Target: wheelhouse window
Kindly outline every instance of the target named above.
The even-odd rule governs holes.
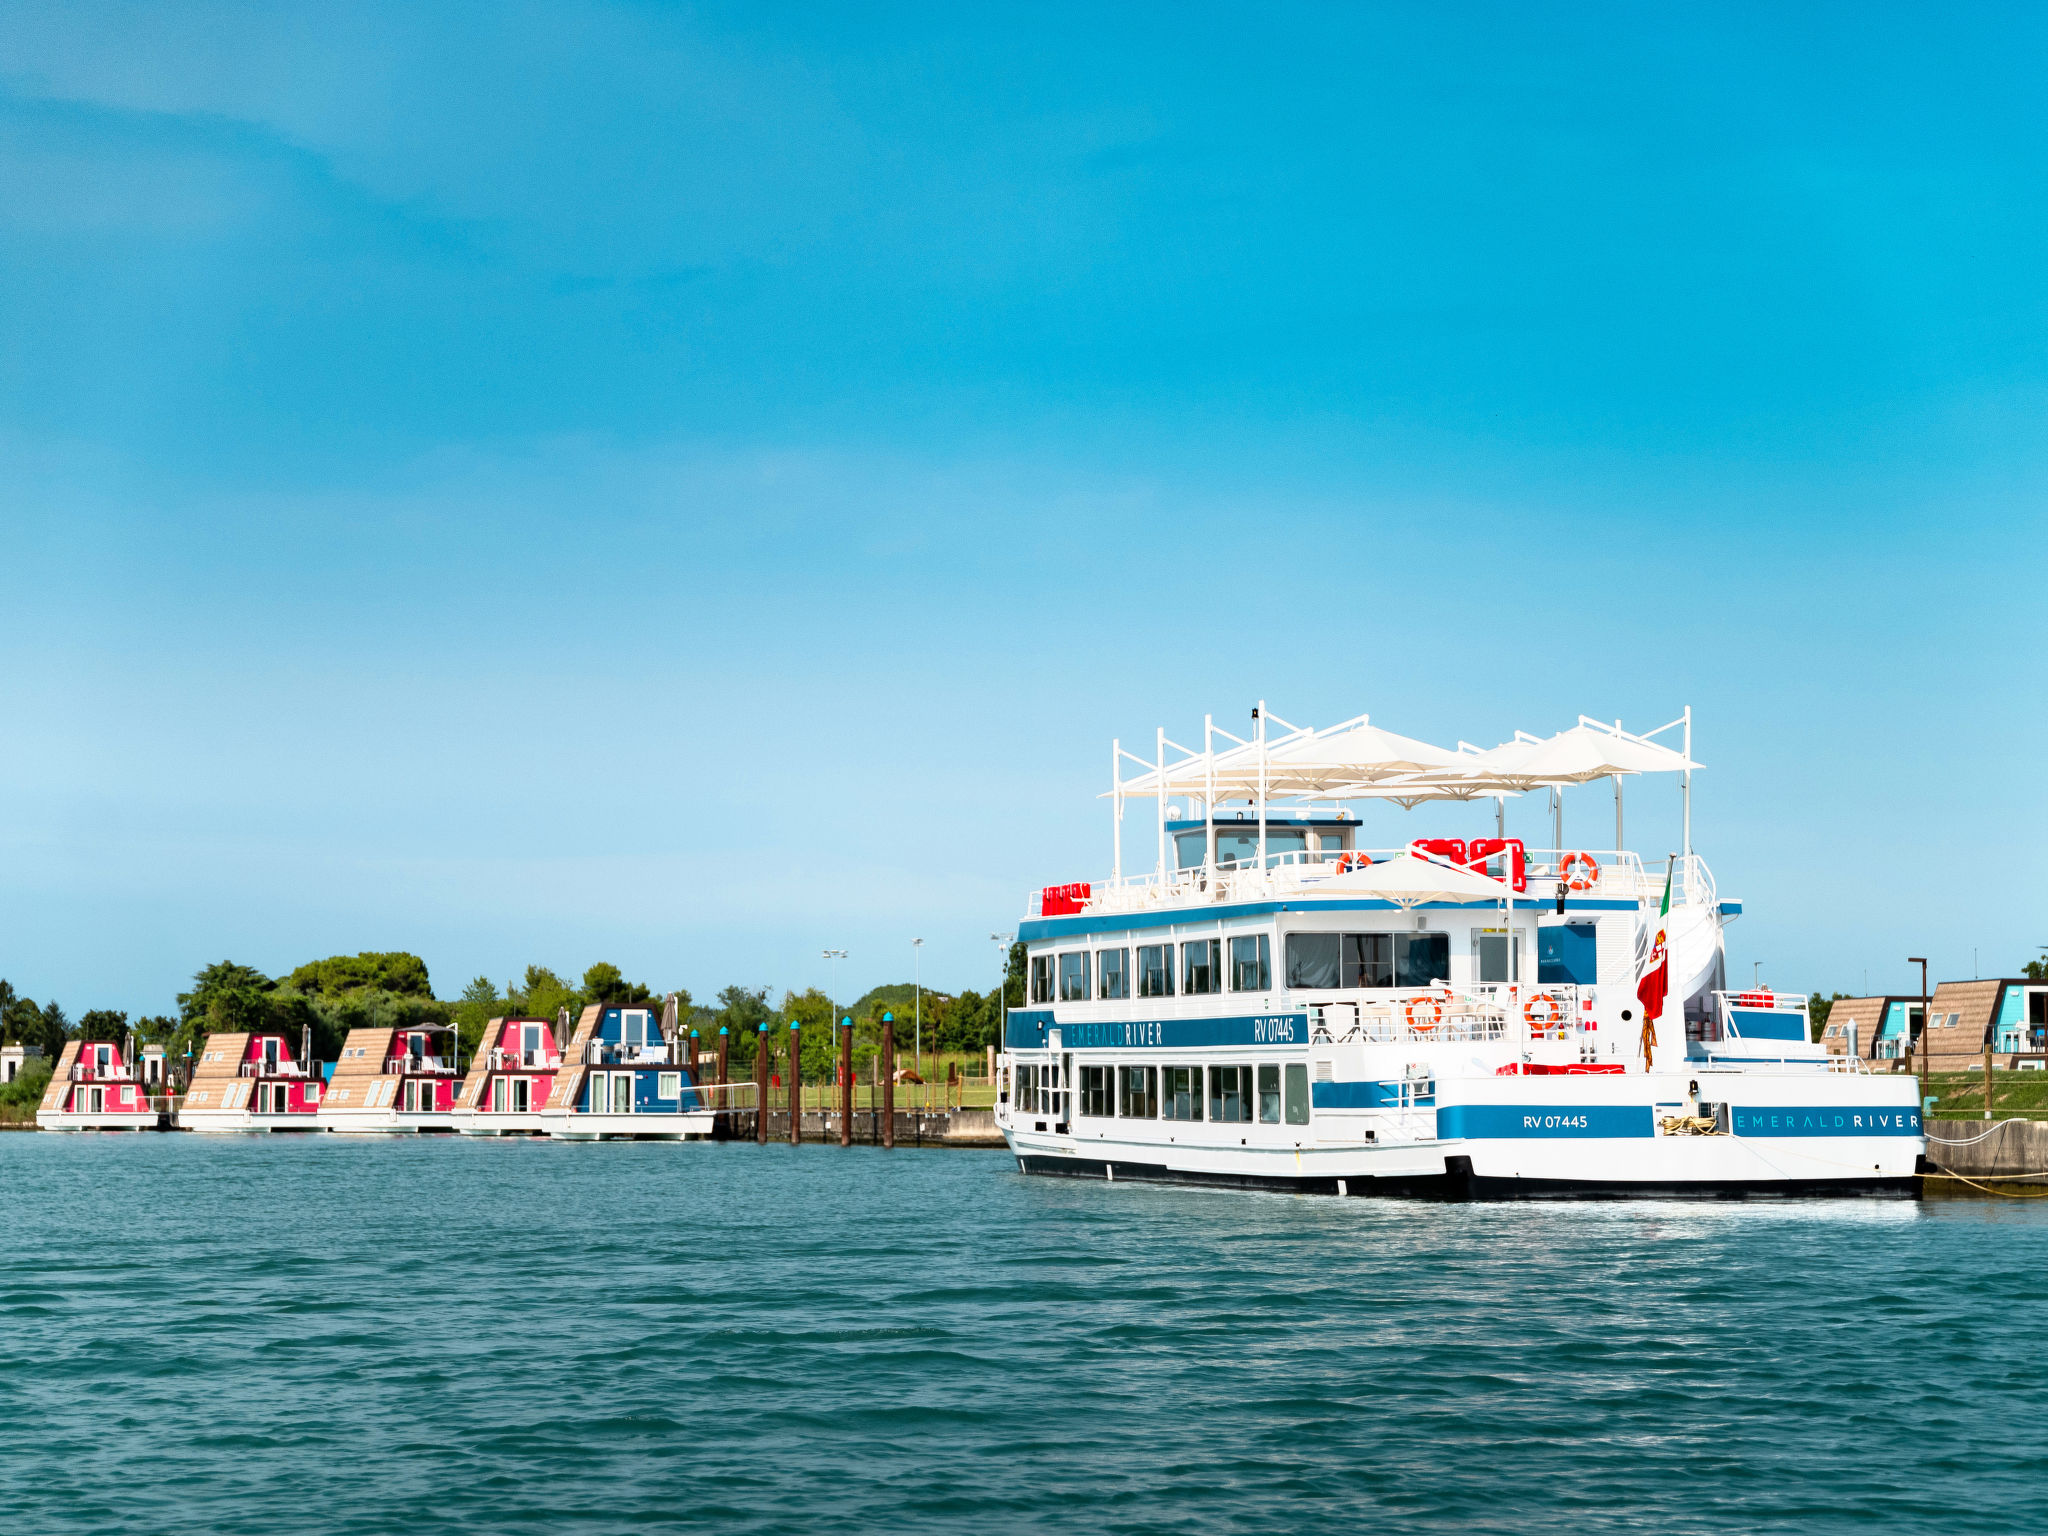
[[[1129,949],[1117,948],[1097,952],[1097,969],[1100,998],[1104,1000],[1123,1000],[1130,997]]]
[[[1213,994],[1221,991],[1221,939],[1206,939],[1182,943],[1181,948],[1181,965],[1183,992],[1187,995]]]
[[[1271,985],[1270,937],[1262,933],[1257,935],[1235,936],[1230,941],[1231,965],[1231,988],[1235,991],[1268,991]]]
[[[1141,946],[1138,950],[1138,992],[1140,997],[1169,997],[1174,995],[1173,949],[1171,945]]]
[[[1059,968],[1059,997],[1061,1001],[1085,1001],[1090,999],[1090,961],[1088,951],[1062,953],[1058,958]]]
[[[1053,1002],[1053,958],[1049,955],[1033,955],[1030,960],[1031,1000],[1034,1004]]]
[[[1202,1069],[1198,1067],[1167,1067],[1162,1069],[1163,1089],[1161,1103],[1162,1119],[1199,1122],[1203,1117]]]
[[[1242,1065],[1208,1067],[1209,1101],[1209,1120],[1221,1123],[1248,1123],[1251,1119],[1251,1067]]]
[[[1119,1066],[1117,1070],[1120,1088],[1120,1113],[1122,1117],[1151,1119],[1158,1118],[1158,1106],[1156,1068],[1149,1066]]]
[[[1258,1065],[1258,1117],[1261,1123],[1276,1124],[1281,1123],[1281,1097],[1280,1068],[1278,1064],[1269,1063]]]
[[[1404,987],[1422,987],[1449,980],[1449,935],[1439,932],[1392,934],[1395,966],[1395,984]]]
[[[1217,865],[1221,868],[1257,865],[1260,842],[1256,823],[1217,828]],[[1300,863],[1307,850],[1307,832],[1298,828],[1284,828],[1268,823],[1266,841],[1268,866],[1279,864],[1285,855],[1296,855],[1290,862]]]
[[[1080,1114],[1085,1117],[1108,1118],[1113,1114],[1112,1067],[1083,1065],[1080,1069]]]

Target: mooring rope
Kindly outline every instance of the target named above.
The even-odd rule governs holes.
[[[2031,1123],[2019,1117],[2011,1117],[1996,1122],[1981,1134],[1967,1139],[1957,1140],[1926,1134],[1924,1139],[1941,1145],[1961,1147],[1974,1145],[1987,1139],[2006,1124]]]

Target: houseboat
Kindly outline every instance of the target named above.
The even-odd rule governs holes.
[[[398,1028],[374,1027],[351,1029],[321,1099],[316,1119],[322,1129],[350,1133],[384,1134],[452,1131],[455,1127],[457,1078],[454,1058],[456,1033],[454,1025],[425,1023]]]
[[[677,999],[671,995],[660,1015],[647,1006],[586,1006],[564,1052],[542,1120],[547,1135],[568,1140],[650,1139],[705,1139],[713,1135],[714,1111],[686,1062],[686,1047],[679,1037]]]
[[[996,1119],[1024,1173],[1358,1194],[1499,1197],[1912,1193],[1924,1145],[1916,1083],[1837,1057],[1812,1040],[1803,996],[1732,991],[1725,984],[1724,927],[1740,913],[1691,846],[1691,713],[1642,736],[1590,719],[1550,739],[1524,736],[1493,750],[1438,748],[1356,719],[1321,731],[1274,722],[1261,705],[1247,739],[1207,726],[1202,751],[1171,747],[1161,731],[1150,762],[1112,746],[1113,867],[1108,881],[1049,885],[1033,897],[1017,937],[1027,946],[1027,1005],[1007,1014]],[[1493,800],[1495,835],[1368,846],[1357,806],[1378,799],[1404,806]],[[1672,774],[1680,784],[1684,852],[1646,860],[1623,843],[1623,778]],[[1616,796],[1614,847],[1568,847],[1562,834],[1563,790],[1610,779]],[[1144,798],[1156,806],[1156,866],[1143,874],[1122,869],[1124,807]],[[1549,848],[1506,835],[1506,801],[1538,791],[1551,797]]]
[[[296,1059],[284,1034],[236,1032],[207,1036],[194,1062],[190,1083],[175,1116],[178,1129],[202,1132],[314,1131],[320,1128],[318,1118],[323,1085],[316,1071],[309,1070],[310,1041],[302,1037],[300,1054]]]
[[[568,1034],[565,1009],[559,1021],[520,1017],[490,1019],[456,1099],[455,1128],[466,1136],[545,1135],[542,1113],[550,1099],[562,1058],[559,1040]]]
[[[37,1126],[51,1130],[153,1130],[161,1128],[165,1119],[161,1101],[151,1097],[148,1085],[119,1044],[113,1042],[68,1041],[59,1056],[37,1113]]]

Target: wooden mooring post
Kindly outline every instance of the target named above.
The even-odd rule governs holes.
[[[882,1092],[882,1118],[881,1135],[883,1148],[894,1149],[894,1075],[895,1051],[892,1012],[884,1011],[882,1018],[882,1037],[879,1061]]]
[[[1983,1066],[1985,1089],[1985,1105],[1983,1117],[1987,1121],[1993,1118],[1993,1049],[1988,1043],[1984,1051]]]
[[[852,1057],[853,1023],[850,1016],[844,1016],[840,1022],[839,1063],[841,1109],[840,1146],[845,1147],[851,1146],[853,1121],[854,1089]]]
[[[792,1146],[799,1145],[801,1137],[801,1053],[798,1020],[792,1019],[789,1026],[789,1070],[788,1093],[789,1117],[789,1141]]]
[[[767,1034],[768,1027],[765,1022],[757,1025],[755,1074],[756,1096],[756,1140],[758,1145],[765,1145],[767,1140],[767,1112],[769,1085],[770,1052]]]

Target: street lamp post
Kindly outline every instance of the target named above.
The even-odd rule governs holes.
[[[1008,947],[1015,937],[1011,933],[992,932],[989,936],[990,940],[997,945],[1001,968],[999,972],[998,989],[1000,1008],[999,1050],[1006,1049],[1007,1033],[1007,969]]]
[[[912,938],[914,953],[914,1068],[921,1079],[921,950],[925,941],[921,938]]]
[[[1913,1040],[1909,1029],[1909,1048],[1916,1050],[1919,1056],[1921,1072],[1922,1109],[1924,1114],[1926,1090],[1928,1085],[1927,1048],[1931,1042],[1929,1036],[1931,1021],[1929,1014],[1929,1002],[1926,959],[1922,957],[1908,957],[1908,964],[1918,964],[1921,970],[1922,992],[1921,1029],[1917,1041]]]
[[[842,948],[828,948],[821,950],[821,957],[831,963],[829,974],[828,989],[836,992],[836,976],[837,962],[847,958],[848,952]],[[828,993],[828,1020],[833,1015],[832,999]]]

